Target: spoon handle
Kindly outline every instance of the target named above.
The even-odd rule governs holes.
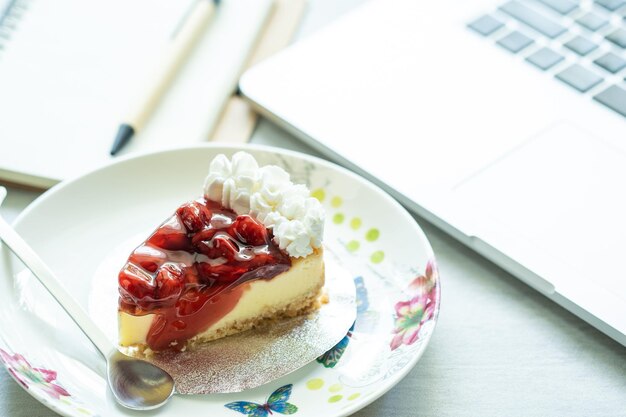
[[[7,246],[25,265],[64,309],[87,337],[97,348],[106,359],[115,349],[113,344],[106,336],[94,323],[81,307],[66,290],[62,287],[52,271],[48,267],[34,251],[1,216],[0,219],[0,238]],[[2,186],[0,188],[0,204],[3,198]]]

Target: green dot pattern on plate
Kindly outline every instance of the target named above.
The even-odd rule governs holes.
[[[376,264],[381,263],[384,259],[385,256],[383,251],[381,250],[380,250],[372,253],[370,257],[371,262]]]
[[[354,252],[358,250],[360,246],[360,244],[358,241],[354,240],[351,241],[346,244],[347,251]]]
[[[339,401],[344,397],[341,395],[333,395],[335,396],[331,396],[328,400],[329,403],[334,403]]]
[[[323,379],[319,378],[315,378],[306,382],[306,385],[308,389],[313,390],[317,390],[321,388],[324,384],[324,383]]]
[[[337,196],[336,196],[331,199],[331,205],[333,208],[337,208],[341,206],[343,202],[341,197]]]
[[[379,238],[380,234],[379,230],[375,228],[372,228],[367,231],[365,235],[366,240],[370,241],[371,242],[375,241]]]
[[[350,227],[355,230],[359,229],[360,228],[362,224],[362,220],[360,218],[356,217],[352,219],[350,223]]]
[[[324,189],[320,188],[316,189],[311,192],[311,196],[315,198],[321,202],[325,199],[325,193]]]
[[[341,384],[337,383],[329,387],[329,391],[334,393],[339,391],[344,388],[343,387]]]
[[[343,213],[336,213],[333,217],[333,222],[336,224],[342,224],[345,219],[345,217]]]
[[[347,399],[350,401],[354,400],[360,396],[361,394],[357,392],[358,393],[351,394]]]

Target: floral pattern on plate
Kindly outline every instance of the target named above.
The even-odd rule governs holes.
[[[0,358],[8,371],[18,383],[28,390],[33,390],[44,394],[49,402],[56,406],[53,408],[61,409],[68,408],[73,409],[85,416],[95,416],[91,411],[83,407],[83,405],[72,397],[70,393],[57,382],[57,371],[32,366],[23,355],[16,353],[11,354],[0,348]]]
[[[405,301],[400,301],[396,303],[395,308],[396,315],[394,333],[395,334],[390,343],[391,350],[395,350],[402,345],[410,345],[414,343],[418,340],[421,329],[425,323],[431,320],[435,315],[438,303],[438,293],[439,287],[437,281],[437,271],[433,261],[430,261],[426,267],[425,273],[412,280],[408,287],[407,291],[411,298]]]

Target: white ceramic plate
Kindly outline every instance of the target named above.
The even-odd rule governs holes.
[[[383,394],[405,376],[421,357],[433,330],[439,308],[439,280],[431,247],[415,220],[394,200],[374,185],[342,168],[316,158],[293,152],[258,146],[217,146],[205,145],[126,158],[53,188],[32,204],[15,223],[15,227],[51,267],[70,292],[86,309],[94,314],[93,280],[100,264],[122,242],[139,233],[153,229],[183,202],[200,195],[210,159],[219,153],[231,154],[241,149],[251,152],[262,165],[275,164],[285,167],[295,182],[306,183],[327,210],[325,243],[353,275],[357,289],[358,316],[354,329],[332,350],[318,360],[291,374],[255,389],[239,393],[201,396],[176,396],[166,407],[145,414],[164,416],[203,415],[236,417],[244,414],[224,406],[235,401],[247,401],[263,405],[269,401],[269,408],[257,407],[257,416],[269,415],[266,408],[279,415],[281,410],[272,409],[271,394],[281,387],[299,416],[345,416],[362,408]],[[116,405],[108,391],[104,376],[104,361],[71,321],[23,266],[4,250],[0,255],[0,358],[11,374],[30,394],[50,408],[65,416],[123,416],[138,415]]]

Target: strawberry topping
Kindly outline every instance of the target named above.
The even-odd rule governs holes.
[[[257,279],[269,279],[289,269],[291,261],[288,255],[282,252],[272,240],[272,234],[264,225],[248,215],[238,215],[214,202],[202,198],[184,204],[151,235],[146,241],[133,251],[119,275],[120,309],[132,315],[157,314],[148,335],[148,346],[156,351],[184,346],[184,341],[208,328],[234,308],[243,292],[242,284]]]

